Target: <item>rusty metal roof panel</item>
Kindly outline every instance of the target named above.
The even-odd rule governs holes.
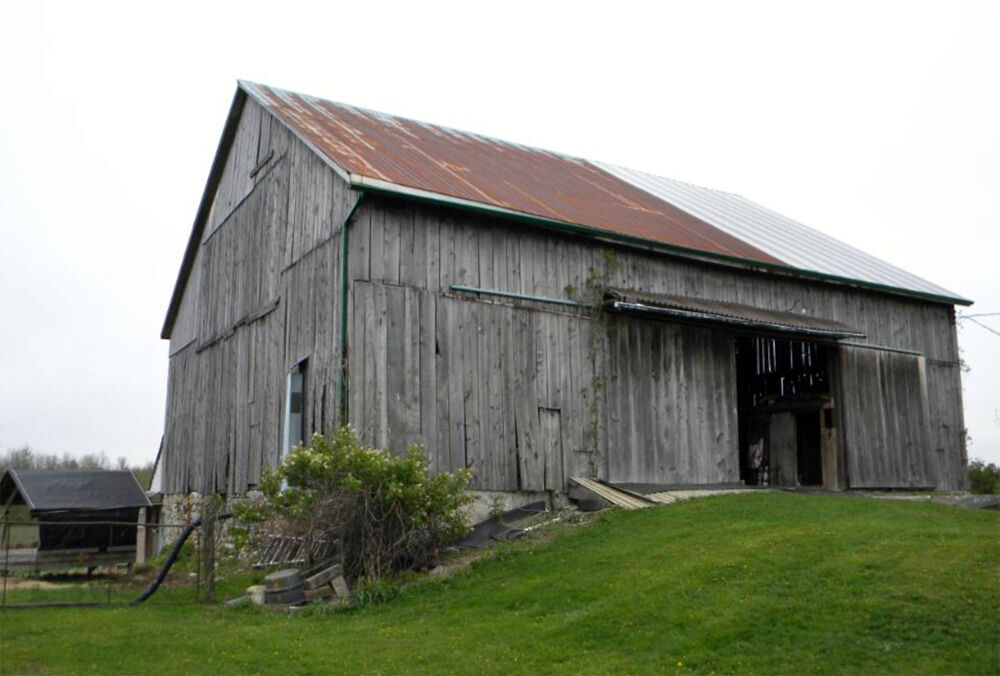
[[[640,188],[633,185],[584,160],[429,124],[410,120],[243,81],[240,86],[269,111],[287,124],[304,140],[355,181],[361,177],[524,214],[702,252],[775,265],[783,261]]]
[[[718,323],[746,329],[771,331],[777,333],[838,339],[851,337],[860,338],[866,337],[864,333],[839,322],[806,314],[772,310],[748,305],[673,295],[651,293],[640,290],[622,289],[610,289],[604,302],[612,309],[627,312],[648,312],[696,322]]]
[[[951,302],[970,303],[950,291],[739,196],[615,166],[577,158],[243,81],[239,86],[316,151],[355,188],[381,189],[418,198],[431,198],[565,225],[694,252],[844,282],[857,283]]]
[[[597,165],[625,181],[650,193],[758,248],[798,269],[946,298],[960,299],[959,295],[838,240],[764,207],[738,195],[603,163]]]

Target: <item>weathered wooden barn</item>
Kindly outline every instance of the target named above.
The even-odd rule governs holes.
[[[434,469],[473,468],[475,489],[510,492],[563,491],[570,476],[591,476],[615,482],[674,484],[763,483],[837,488],[964,487],[966,479],[963,414],[954,306],[970,301],[735,195],[241,81],[237,89],[188,244],[161,336],[170,340],[166,425],[156,479],[167,496],[208,490],[233,495],[254,489],[264,466],[273,466],[295,442],[349,421],[366,443],[398,451],[414,441],[427,446]]]

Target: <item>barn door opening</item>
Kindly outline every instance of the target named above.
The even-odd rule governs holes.
[[[736,338],[740,477],[747,485],[818,486],[834,489],[842,487],[839,441],[835,424],[835,400],[831,383],[834,352],[824,344],[811,341],[763,336],[749,336]]]

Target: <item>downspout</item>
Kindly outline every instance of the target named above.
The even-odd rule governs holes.
[[[357,199],[342,223],[341,236],[341,293],[340,302],[341,306],[340,321],[340,357],[341,361],[338,388],[338,394],[340,405],[340,425],[345,425],[348,421],[347,389],[348,351],[348,312],[347,308],[349,284],[348,259],[348,248],[349,244],[348,231],[348,225],[364,198],[365,192],[359,190]]]

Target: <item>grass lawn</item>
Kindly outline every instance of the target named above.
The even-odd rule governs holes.
[[[0,674],[94,671],[124,673],[396,673],[735,672],[774,673],[1000,673],[1000,513],[931,504],[776,493],[716,497],[636,512],[609,512],[590,525],[571,528],[548,544],[508,547],[450,579],[417,584],[386,604],[335,613],[315,606],[295,616],[249,608],[205,607],[157,596],[140,608],[8,610],[0,616]],[[222,582],[222,594],[237,594],[245,579]]]

